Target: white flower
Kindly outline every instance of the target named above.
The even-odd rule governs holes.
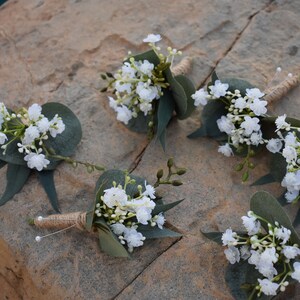
[[[7,137],[4,133],[0,132],[0,145],[4,144],[7,139]]]
[[[277,118],[275,121],[275,123],[277,128],[276,132],[277,131],[281,129],[285,129],[290,127],[290,125],[285,121],[286,117],[286,114],[283,115],[278,117]]]
[[[261,131],[257,132],[253,132],[250,137],[251,144],[255,145],[256,146],[263,142],[262,133]]]
[[[234,131],[235,127],[231,120],[225,116],[222,116],[221,118],[217,120],[217,125],[220,131],[223,132],[224,132],[228,135],[230,135],[233,129]]]
[[[155,188],[151,185],[148,184],[148,186],[146,181],[145,181],[144,183],[145,187],[145,191],[143,193],[144,196],[147,196],[151,198],[149,199],[154,199],[156,198],[155,193]]]
[[[143,207],[139,207],[141,208],[136,209],[136,217],[139,223],[144,224],[142,225],[147,225],[149,220],[152,218],[151,213],[152,210],[148,208]]]
[[[299,282],[300,282],[300,263],[298,262],[294,262],[293,265],[294,272],[291,275],[291,277]]]
[[[298,247],[290,246],[284,246],[282,250],[282,252],[285,256],[285,257],[289,259],[293,259],[300,254],[300,249]]]
[[[257,267],[258,271],[263,275],[269,279],[271,279],[276,275],[278,274],[277,270],[275,269],[272,263],[266,263],[262,261],[260,261]]]
[[[242,216],[241,218],[243,222],[243,224],[247,231],[249,235],[254,235],[258,233],[260,231],[261,225],[260,223],[253,214],[250,213],[252,212],[248,212],[248,217],[246,216]]]
[[[117,120],[121,121],[122,122],[127,125],[129,121],[132,117],[132,113],[126,106],[122,105],[121,107],[117,107],[116,111],[117,113]]]
[[[229,85],[225,83],[223,85],[220,80],[216,80],[214,84],[214,85],[209,86],[210,91],[211,89],[211,93],[215,98],[219,98],[226,95],[226,93],[229,87]]]
[[[297,190],[293,191],[287,191],[285,194],[285,198],[289,204],[290,203],[293,202],[299,195],[299,191]]]
[[[267,110],[267,108],[265,106],[267,105],[267,101],[260,100],[258,99],[254,99],[252,103],[250,104],[250,108],[254,113],[256,116],[260,116],[266,114]]]
[[[35,139],[39,138],[40,137],[40,133],[38,127],[33,125],[31,125],[27,128],[26,129],[24,134],[24,138],[22,139],[22,143],[25,145],[29,145],[33,143]]]
[[[145,101],[141,103],[140,104],[139,106],[141,111],[144,112],[145,117],[148,113],[149,112],[152,110],[152,104],[149,102]]]
[[[251,255],[249,259],[248,258],[248,263],[251,264],[256,265],[254,266],[258,266],[258,265],[260,261],[260,254],[259,252],[254,250],[250,250]]]
[[[260,258],[260,263],[269,264],[276,263],[278,260],[278,258],[276,254],[276,250],[275,247],[270,247],[272,248],[267,248],[261,253]]]
[[[159,34],[155,35],[157,34],[149,34],[144,40],[143,38],[143,42],[148,43],[155,43],[161,40],[161,36]]]
[[[235,247],[229,247],[229,248],[224,250],[224,252],[228,261],[232,264],[233,264],[240,261],[240,254],[239,250]]]
[[[283,179],[281,183],[282,186],[287,188],[290,191],[299,190],[300,188],[300,170],[299,170],[295,172],[288,172]]]
[[[241,257],[243,260],[247,260],[250,256],[251,255],[249,247],[247,245],[243,245],[240,249],[240,253]]]
[[[50,122],[49,122],[48,118],[44,117],[43,118],[36,123],[36,124],[38,128],[41,133],[44,133],[48,131],[50,126]]]
[[[1,128],[5,118],[8,114],[7,108],[5,106],[3,102],[0,102],[0,130]]]
[[[32,169],[35,168],[39,171],[40,171],[47,167],[47,165],[51,162],[47,159],[46,159],[44,154],[30,153],[24,157],[24,160],[27,161],[27,166]]]
[[[143,245],[143,241],[145,240],[145,237],[134,228],[126,228],[124,232],[124,240],[126,240],[129,252],[132,252],[134,247],[138,247]]]
[[[119,80],[118,79],[115,83],[115,89],[120,93],[126,92],[126,93],[130,94],[132,90],[132,86],[131,83],[124,83],[123,81]]]
[[[222,239],[221,237],[223,244],[223,246],[227,246],[226,245],[230,246],[234,245],[239,241],[235,238],[237,237],[237,233],[232,231],[232,229],[231,228],[227,229],[222,235]]]
[[[285,146],[288,146],[295,147],[299,146],[299,142],[298,144],[296,136],[291,132],[287,132],[289,133],[285,136],[284,140]]]
[[[273,153],[277,153],[281,150],[282,146],[283,145],[281,140],[280,139],[276,139],[272,138],[273,139],[268,140],[268,142],[266,146],[266,147],[269,151]]]
[[[221,153],[227,157],[229,157],[233,155],[234,155],[232,150],[229,144],[227,143],[224,145],[219,146],[218,151],[220,153]]]
[[[260,130],[259,119],[255,117],[252,118],[248,116],[245,116],[244,120],[241,124],[240,126],[245,129],[245,134],[246,136],[250,136],[254,131],[258,131]]]
[[[154,68],[154,64],[150,63],[148,60],[144,60],[143,62],[138,64],[138,68],[140,72],[150,77],[152,76],[152,72]]]
[[[149,86],[147,83],[139,82],[136,88],[136,92],[142,100],[148,101],[150,102],[156,98],[160,97],[157,89],[155,86]]]
[[[287,244],[285,243],[289,240],[291,233],[292,232],[288,229],[282,226],[280,227],[282,228],[275,228],[274,233],[277,238],[282,240],[281,245]]]
[[[123,224],[119,223],[116,223],[109,226],[111,227],[113,232],[117,235],[119,235],[123,234],[126,228]]]
[[[250,89],[246,89],[246,95],[251,99],[258,99],[264,96],[265,94],[261,92],[258,88],[252,88]]]
[[[37,121],[40,117],[41,115],[42,107],[39,105],[35,103],[36,104],[31,105],[28,109],[28,115],[29,119],[33,121]]]
[[[131,201],[132,207],[135,207],[135,210],[142,207],[144,208],[148,208],[152,210],[153,210],[156,205],[154,201],[152,201],[149,197],[145,196],[144,196],[140,199],[134,199]]]
[[[296,160],[297,158],[297,152],[295,148],[290,146],[287,146],[283,149],[282,154],[284,158],[285,158],[287,163],[291,163],[291,162]]]
[[[118,187],[112,187],[112,188],[104,190],[103,201],[108,207],[112,208],[115,206],[125,206],[127,203],[128,197],[125,191],[122,189]]]
[[[274,295],[274,297],[277,293],[276,292],[279,287],[279,284],[273,282],[267,279],[258,279],[261,290],[264,294],[269,296]]]
[[[201,88],[192,95],[191,96],[192,99],[194,99],[194,106],[199,106],[200,104],[204,106],[207,104],[207,100],[209,95],[207,91],[206,91],[202,88]]]
[[[160,229],[163,229],[163,226],[166,220],[164,217],[165,216],[161,213],[160,213],[156,216],[156,220],[155,221],[157,225]]]
[[[124,77],[133,78],[135,77],[136,70],[133,68],[129,62],[124,62],[123,66],[122,67],[122,74]]]
[[[116,111],[118,106],[118,102],[112,97],[109,96],[108,98],[109,100],[109,106],[115,111]]]
[[[245,108],[246,108],[247,104],[247,103],[246,99],[245,99],[241,97],[237,98],[239,99],[236,99],[234,104],[235,108],[242,110]]]
[[[65,125],[62,119],[56,114],[52,120],[50,121],[50,125],[49,129],[50,135],[54,138],[58,135],[56,134],[61,134],[65,129]]]

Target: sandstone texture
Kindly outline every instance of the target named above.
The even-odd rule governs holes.
[[[300,2],[295,0],[278,1],[264,0],[190,0],[182,1],[84,0],[10,0],[0,8],[0,100],[12,108],[51,101],[62,102],[75,112],[82,123],[83,137],[74,157],[115,168],[134,170],[135,174],[147,177],[150,182],[155,180],[156,170],[162,167],[170,156],[174,157],[178,165],[188,168],[183,187],[164,189],[168,201],[186,198],[182,203],[167,213],[168,221],[184,235],[181,239],[164,239],[147,242],[143,247],[135,251],[131,260],[112,258],[100,252],[95,235],[84,235],[75,230],[49,237],[38,244],[34,241],[35,236],[48,233],[29,226],[25,220],[29,217],[53,213],[46,196],[35,176],[31,176],[25,187],[10,201],[0,208],[0,299],[71,299],[233,299],[223,277],[227,263],[221,247],[202,236],[201,231],[222,231],[230,226],[237,229],[241,226],[240,216],[248,210],[250,197],[256,190],[268,190],[278,197],[283,191],[277,183],[255,188],[241,182],[240,175],[233,170],[238,158],[226,158],[217,152],[217,142],[204,138],[192,140],[185,138],[200,125],[199,111],[186,121],[172,121],[168,128],[166,153],[155,140],[148,141],[146,135],[131,132],[116,120],[114,112],[109,108],[106,96],[98,91],[104,86],[99,77],[101,72],[116,70],[129,50],[136,54],[148,48],[141,41],[149,33],[160,33],[163,37],[162,44],[182,50],[185,55],[193,58],[193,66],[189,76],[199,88],[205,83],[214,69],[221,76],[244,78],[263,90],[272,80],[276,67],[281,66],[283,72],[300,73]],[[99,173],[87,174],[84,168],[72,169],[68,164],[61,164],[54,175],[62,212],[85,210],[93,199],[94,186]],[[299,86],[272,108],[277,113],[300,117]],[[268,171],[268,157],[255,158],[257,166],[251,175],[250,183]],[[5,189],[5,168],[0,171],[0,191]],[[288,299],[299,299],[300,291],[294,290]],[[299,207],[289,206],[290,215],[294,215]]]

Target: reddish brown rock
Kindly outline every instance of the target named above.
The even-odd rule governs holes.
[[[298,41],[300,5],[295,1],[195,1],[98,1],[94,0],[78,1],[46,1],[41,0],[9,1],[0,10],[0,100],[12,107],[27,106],[35,102],[57,101],[69,106],[78,116],[82,123],[83,139],[76,152],[75,158],[104,164],[108,167],[135,168],[135,173],[155,179],[155,173],[171,154],[179,164],[190,169],[184,177],[185,185],[170,192],[166,201],[185,198],[185,201],[167,214],[168,220],[185,235],[180,241],[170,239],[148,242],[134,253],[132,260],[110,258],[99,251],[96,236],[73,231],[50,237],[36,245],[34,237],[45,233],[27,225],[25,218],[52,213],[46,197],[35,176],[31,177],[28,183],[17,196],[0,209],[0,279],[0,287],[4,286],[4,295],[14,299],[108,299],[231,299],[223,277],[226,262],[220,247],[203,238],[199,230],[223,230],[229,226],[237,229],[241,224],[240,217],[249,209],[249,196],[258,189],[241,184],[240,176],[232,170],[237,158],[226,158],[217,153],[217,143],[209,139],[188,140],[185,136],[199,126],[198,112],[190,119],[183,122],[174,122],[168,127],[167,152],[163,153],[159,144],[152,141],[149,145],[146,136],[133,133],[116,121],[115,116],[107,104],[106,95],[98,93],[103,84],[99,79],[99,73],[106,71],[116,71],[128,50],[139,52],[147,49],[141,40],[149,33],[162,33],[164,44],[181,50],[193,58],[193,67],[190,76],[197,86],[204,82],[216,66],[221,75],[246,78],[263,89],[265,80],[270,79],[275,68],[279,65],[285,70],[296,73],[299,64]],[[56,172],[55,178],[62,211],[68,212],[86,209],[92,200],[96,173],[89,175],[80,167],[75,171],[63,163]],[[275,108],[279,111],[299,115],[299,87]],[[260,158],[250,181],[267,172],[266,159]],[[264,188],[278,195],[282,191],[277,183]],[[4,189],[5,181],[1,179],[0,188]],[[1,170],[0,175],[4,178],[5,170]]]

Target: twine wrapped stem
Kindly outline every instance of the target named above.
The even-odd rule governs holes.
[[[185,57],[180,63],[170,69],[174,76],[175,76],[183,74],[187,74],[190,70],[192,65],[192,58],[190,57]]]
[[[299,85],[300,83],[300,77],[299,75],[295,75],[285,80],[277,85],[273,87],[269,88],[265,91],[263,92],[267,95],[263,98],[269,103],[267,104],[271,104],[282,98],[284,96],[292,89]]]
[[[44,218],[45,217],[38,217],[33,220],[34,225],[40,228],[53,229],[64,229],[73,226],[81,230],[85,230],[86,218],[86,212],[73,212],[75,213],[57,214],[51,215]]]

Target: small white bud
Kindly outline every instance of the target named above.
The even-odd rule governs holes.
[[[42,238],[40,236],[36,236],[35,238],[36,242],[40,242]]]
[[[43,217],[42,216],[38,216],[37,220],[40,221],[44,220],[43,219]]]
[[[276,70],[276,72],[281,72],[282,70],[282,68],[281,67],[277,67]]]

